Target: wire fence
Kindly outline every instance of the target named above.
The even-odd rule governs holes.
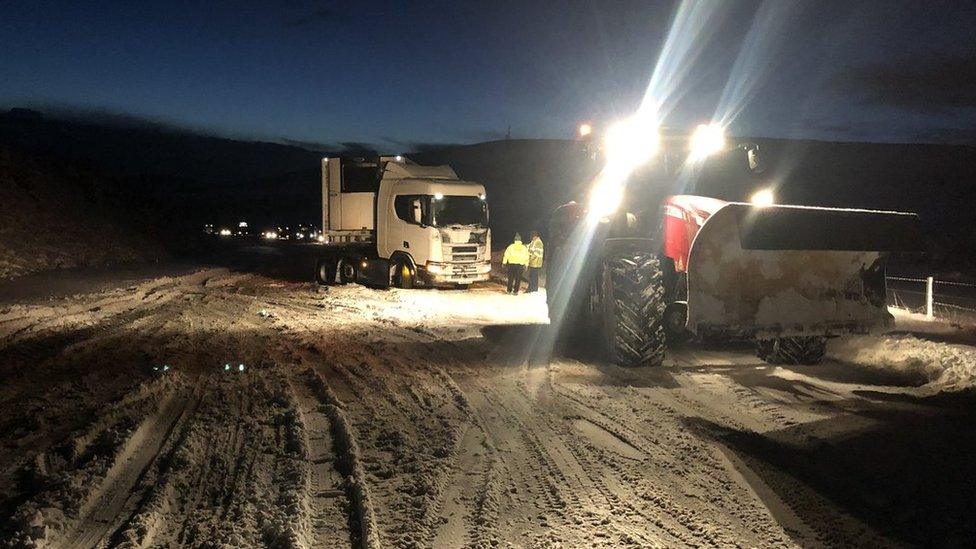
[[[920,278],[887,276],[887,295],[889,305],[908,310],[912,312],[924,314],[929,318],[962,323],[976,323],[976,284],[962,282],[938,280],[933,277]]]

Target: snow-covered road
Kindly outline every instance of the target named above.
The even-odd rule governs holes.
[[[526,347],[546,326],[544,295],[508,296],[492,284],[469,292],[376,290],[355,286],[324,288],[213,269],[155,279],[104,292],[0,308],[0,542],[61,547],[211,545],[247,546],[486,547],[702,546],[731,547],[965,545],[976,536],[967,508],[976,484],[973,395],[969,390],[939,391],[929,366],[888,368],[883,358],[887,338],[869,338],[831,344],[835,358],[813,367],[780,368],[759,363],[748,346],[675,349],[664,368],[628,369],[566,357],[528,361]],[[953,349],[951,367],[963,371],[973,348],[925,340],[922,363],[933,344]]]

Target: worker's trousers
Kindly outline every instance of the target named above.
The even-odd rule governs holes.
[[[539,279],[541,267],[528,267],[528,282],[527,293],[536,292],[539,288]]]
[[[521,284],[521,279],[525,265],[508,264],[508,282],[507,289],[508,293],[512,293],[516,294],[519,292]]]

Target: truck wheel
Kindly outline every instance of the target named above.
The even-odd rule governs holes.
[[[393,282],[394,286],[403,289],[411,289],[414,287],[415,277],[414,273],[411,269],[409,264],[406,260],[400,259],[394,263]]]
[[[663,322],[665,307],[665,290],[659,262],[655,254],[639,251],[628,251],[605,260],[603,270],[601,300],[603,304],[604,348],[609,359],[622,366],[661,365],[664,358],[666,337]]]
[[[810,365],[818,363],[823,358],[826,348],[826,338],[819,336],[803,336],[801,337],[782,337],[757,340],[757,354],[763,361],[774,364],[797,365]]]
[[[357,267],[354,259],[348,258],[344,258],[340,260],[338,268],[339,276],[339,280],[341,284],[355,283],[357,280]]]
[[[336,271],[335,267],[330,261],[323,259],[319,259],[316,264],[315,278],[317,283],[320,285],[327,285],[335,283]]]

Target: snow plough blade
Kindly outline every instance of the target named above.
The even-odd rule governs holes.
[[[885,259],[888,252],[919,251],[920,242],[917,215],[909,213],[795,206],[760,206],[731,202],[711,215],[695,237],[688,259],[688,328],[695,333],[747,337],[822,335],[866,332],[889,321],[885,300]]]

